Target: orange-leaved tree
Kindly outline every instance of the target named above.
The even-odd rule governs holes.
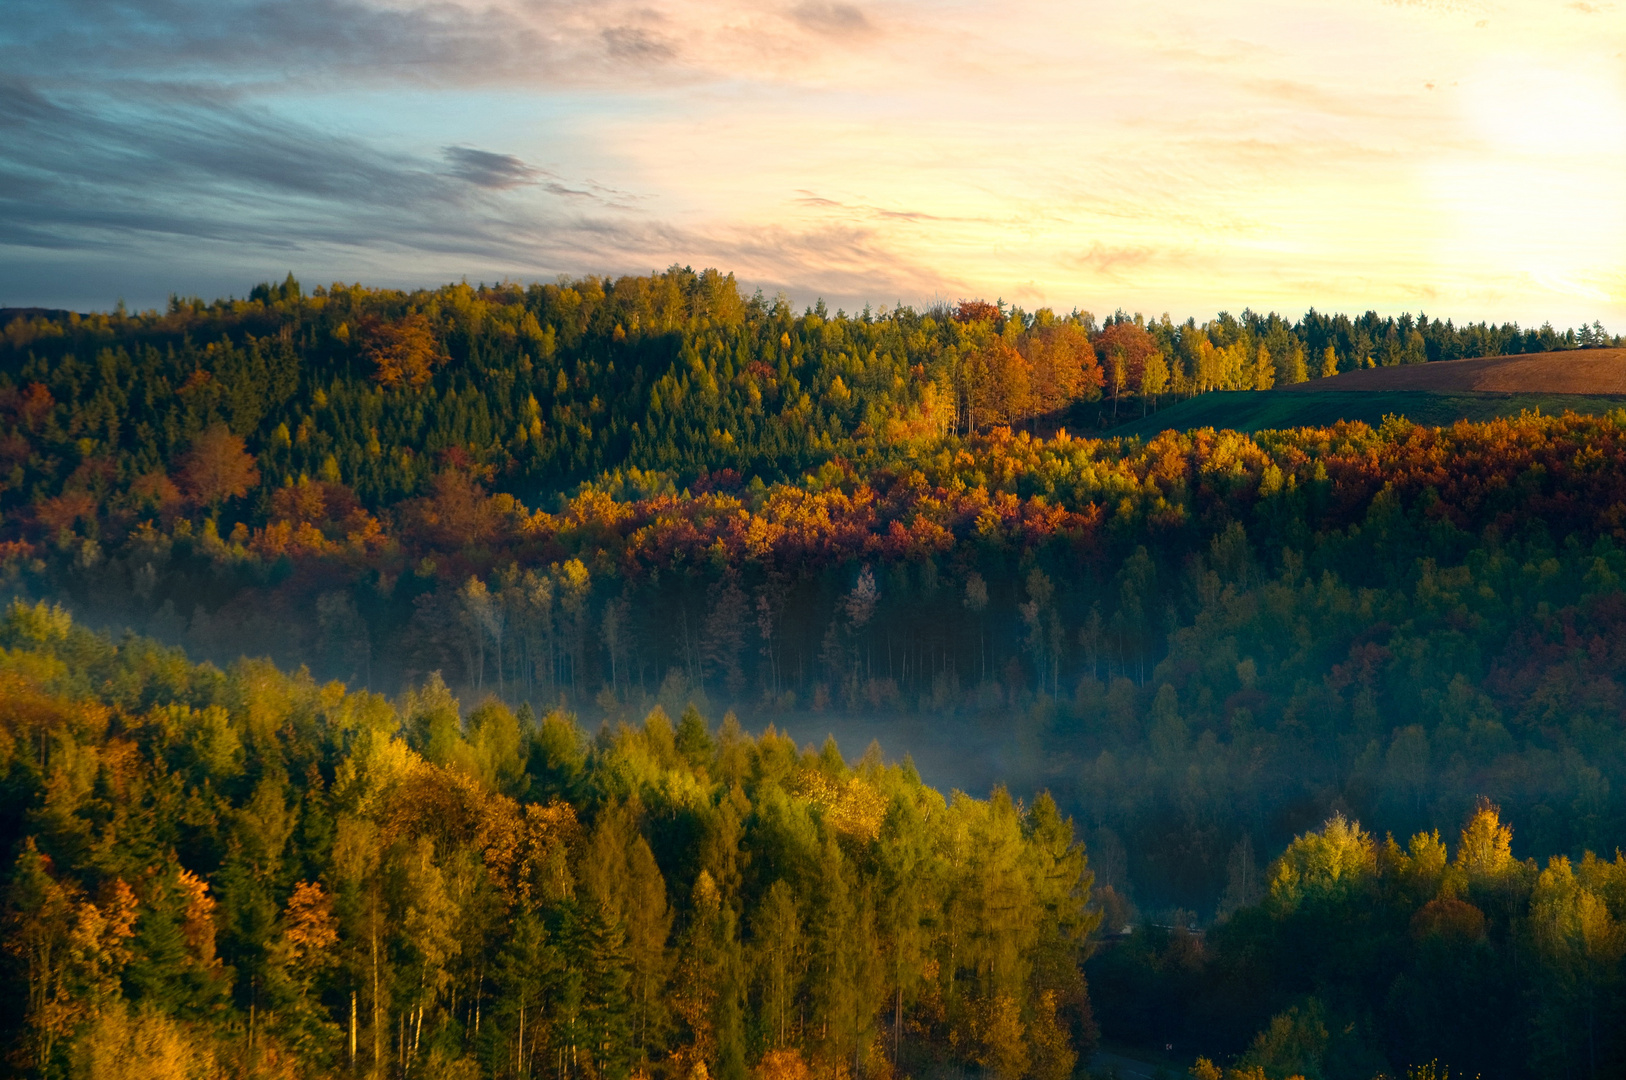
[[[981,349],[968,358],[965,373],[968,414],[973,432],[979,428],[1013,423],[1030,415],[1032,396],[1029,364],[1019,351],[1003,338],[994,337]]]
[[[996,332],[1003,329],[1004,316],[1000,307],[981,299],[961,300],[957,305],[952,316],[955,321],[966,324],[983,322],[994,323]]]
[[[216,422],[197,435],[180,463],[179,476],[181,487],[194,505],[217,509],[225,499],[245,496],[260,480],[254,456],[248,453],[244,440],[231,432],[225,424]]]
[[[384,387],[393,389],[399,386],[418,387],[428,382],[432,376],[434,367],[446,358],[424,315],[414,312],[392,322],[370,320],[364,327],[362,354],[375,364],[375,379]]]
[[[1082,398],[1092,400],[1098,396],[1103,383],[1103,374],[1085,329],[1073,322],[1057,322],[1026,334],[1020,346],[1031,370],[1031,406],[1033,413],[1041,415],[1057,411]]]

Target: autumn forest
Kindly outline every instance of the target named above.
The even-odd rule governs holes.
[[[834,313],[740,292],[732,276],[678,267],[648,276],[404,292],[286,280],[212,303],[175,296],[165,312],[9,312],[0,333],[0,823],[3,863],[2,1069],[20,1077],[322,1077],[601,1080],[1064,1080],[1111,1074],[1115,1054],[1213,1080],[1617,1076],[1626,1068],[1626,415],[1531,414],[1436,428],[1390,419],[1248,434],[1212,428],[1127,436],[1117,429],[1209,391],[1265,391],[1362,368],[1621,346],[1608,332],[1366,315],[1222,313],[1207,321],[1023,309],[998,301]]]

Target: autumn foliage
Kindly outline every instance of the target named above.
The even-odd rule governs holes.
[[[876,752],[849,766],[832,741],[816,752],[774,731],[748,736],[731,713],[715,728],[690,706],[675,725],[661,708],[589,740],[566,713],[517,713],[491,700],[469,713],[433,678],[396,702],[247,662],[224,675],[128,637],[118,645],[72,625],[57,607],[15,605],[0,623],[0,759],[7,798],[27,811],[0,824],[14,857],[0,874],[5,972],[17,1006],[0,1020],[16,1069],[30,1075],[197,1077],[231,1071],[411,1077],[432,1068],[473,1078],[749,1075],[765,1080],[803,1080],[819,1074],[878,1080],[929,1062],[996,1062],[1010,1079],[1062,1080],[1096,1038],[1081,966],[1097,917],[1087,909],[1091,878],[1083,849],[1051,799],[945,797]]]
[[[1313,1075],[1289,1055],[1307,1047],[1362,1080],[1436,1047],[1458,1062],[1500,1056],[1533,1075],[1579,1074],[1579,1046],[1614,1068],[1618,870],[1581,852],[1613,850],[1625,824],[1626,416],[1529,415],[1436,428],[1393,419],[1244,434],[1213,428],[1120,438],[1113,421],[1211,390],[1245,391],[1370,366],[1609,344],[1606,335],[1380,316],[1223,314],[1203,323],[983,303],[843,312],[742,296],[729,276],[676,268],[649,276],[412,292],[268,284],[241,301],[174,301],[167,312],[15,319],[0,345],[0,574],[15,593],[62,598],[95,619],[184,645],[202,667],[139,638],[95,645],[48,605],[13,608],[5,632],[5,787],[18,911],[48,912],[14,935],[18,1066],[89,1076],[123,1061],[151,1075],[290,1071],[581,1076],[883,1075],[966,1067],[994,1076],[1060,1080],[1091,1043],[1076,941],[1042,936],[1068,918],[1075,938],[1097,910],[1122,934],[1095,1000],[1115,1037],[1162,1039],[1146,1017],[1177,1017],[1242,1074]],[[938,800],[906,769],[846,762],[699,718],[730,709],[754,727],[861,722],[952,748],[944,768],[993,768],[1056,796],[1056,818],[1032,799]],[[1077,815],[1104,878],[1080,916],[1068,836],[1062,812]],[[1399,855],[1354,821],[1413,840]],[[929,882],[923,916],[896,882]],[[1515,843],[1481,795],[1524,824]],[[895,920],[919,917],[931,931],[899,936]]]
[[[190,448],[181,459],[178,471],[180,486],[195,506],[217,507],[224,499],[244,497],[259,481],[259,474],[253,457],[248,453],[243,438],[234,434],[223,424],[217,423],[210,426],[196,436]],[[153,479],[139,493],[157,499],[161,507],[168,493],[162,480]]]
[[[414,312],[392,321],[368,319],[361,328],[361,354],[375,365],[374,377],[380,385],[388,389],[421,387],[429,381],[435,367],[445,359],[430,326],[423,314]]]

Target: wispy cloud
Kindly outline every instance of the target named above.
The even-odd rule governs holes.
[[[515,156],[459,146],[448,146],[441,151],[451,167],[452,175],[480,187],[500,190],[536,183],[541,172]]]
[[[365,142],[278,119],[255,107],[232,104],[180,107],[170,103],[133,104],[86,94],[61,98],[15,83],[0,87],[0,210],[0,244],[16,249],[43,248],[137,253],[160,245],[174,257],[175,246],[223,244],[258,253],[281,251],[286,261],[332,261],[335,253],[418,252],[534,271],[551,270],[625,226],[616,221],[617,194],[586,182],[575,186],[512,155],[463,146],[446,147],[438,159],[379,149]],[[574,238],[592,236],[591,246]]]
[[[1167,263],[1176,259],[1182,263],[1188,263],[1190,259],[1182,258],[1170,252],[1162,252],[1149,247],[1120,247],[1097,244],[1067,261],[1076,267],[1122,281],[1129,275],[1143,270],[1155,261]]]
[[[794,20],[804,26],[824,33],[844,35],[863,32],[870,29],[869,21],[858,7],[850,4],[812,0],[806,0],[791,9],[790,14]]]
[[[546,86],[615,85],[629,79],[670,79],[675,71],[725,77],[763,67],[808,67],[831,50],[851,48],[851,41],[831,42],[831,36],[874,30],[857,6],[811,0],[786,11],[787,19],[742,0],[702,8],[672,0],[402,0],[141,0],[113,5],[87,0],[10,0],[0,46],[6,70],[23,75],[105,77],[121,75],[181,81],[198,78],[248,85],[302,83],[311,79],[374,82],[405,81],[445,86]]]

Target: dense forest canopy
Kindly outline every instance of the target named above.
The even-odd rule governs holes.
[[[1381,841],[1340,815],[1294,839],[1263,873],[1249,866],[1205,936],[1180,921],[1097,937],[1119,904],[1110,886],[1095,888],[1083,847],[1051,799],[944,797],[872,748],[856,765],[767,731],[753,739],[730,713],[715,729],[692,707],[674,724],[662,709],[589,737],[562,713],[514,712],[490,697],[467,715],[438,679],[392,701],[245,660],[224,672],[141,638],[114,641],[75,626],[62,609],[14,604],[0,627],[0,820],[13,860],[3,878],[4,1032],[10,1069],[31,1077],[620,1077],[889,1078],[971,1068],[994,1080],[1067,1080],[1096,1046],[1096,1010],[1116,1038],[1198,1055],[1190,1074],[1203,1079],[1441,1077],[1440,1059],[1483,1076],[1614,1076],[1626,1061],[1626,861],[1515,858],[1510,827],[1482,800],[1449,847],[1437,830]]]
[[[1204,324],[990,305],[836,313],[741,296],[730,276],[677,269],[648,277],[397,293],[338,285],[306,294],[292,278],[238,301],[174,301],[167,313],[17,316],[0,341],[0,564],[9,592],[184,648],[203,668],[142,638],[101,640],[45,606],[12,611],[14,880],[69,927],[104,918],[105,959],[68,959],[29,1008],[29,1068],[73,1069],[146,1026],[212,1060],[347,1067],[352,991],[359,1066],[374,1072],[515,1075],[567,1047],[580,1075],[846,1069],[865,1076],[972,1065],[1004,1080],[1064,1077],[1095,1037],[1079,968],[1098,920],[1096,1012],[1111,1036],[1237,1057],[1238,1069],[1365,1078],[1437,1057],[1496,1076],[1583,1069],[1570,1013],[1529,1012],[1534,995],[1586,1006],[1589,1062],[1619,1062],[1605,1020],[1618,1015],[1619,864],[1597,861],[1626,835],[1626,411],[1423,428],[1400,419],[1244,435],[1209,429],[1125,439],[1111,428],[1180,395],[1271,387],[1363,366],[1617,344],[1600,326],[1562,333],[1401,317],[1222,315]],[[1006,898],[1066,939],[1010,938],[997,961],[932,955],[885,921],[893,818],[907,804],[910,859],[998,828],[1027,882]],[[804,753],[777,731],[806,720],[951,746],[992,745],[1017,797],[942,799],[911,768]],[[158,1026],[130,935],[166,903],[173,963],[207,931],[228,976],[187,975],[199,998]],[[809,980],[834,874],[851,920],[893,971],[842,969],[859,1002],[834,1005]],[[1402,1020],[1470,969],[1510,988],[1458,1022]],[[1486,797],[1519,829],[1491,888],[1448,838],[1488,828]],[[751,943],[774,918],[810,943],[772,996],[740,972],[770,961]],[[128,790],[162,802],[165,832],[126,842],[114,817]],[[1355,913],[1373,933],[1319,968],[1302,945]],[[1338,889],[1285,894],[1281,869],[1329,852]],[[795,811],[799,877],[749,824]],[[466,934],[428,958],[419,888]],[[942,949],[953,876],[932,878],[922,939]],[[678,1008],[685,961],[721,996]],[[444,808],[445,823],[418,823],[385,789]],[[639,924],[606,873],[661,913]],[[559,877],[516,878],[525,844]],[[59,795],[78,824],[40,817]],[[242,832],[275,828],[277,853]],[[1500,1024],[1536,1034],[1486,1041]]]
[[[1361,367],[1613,344],[1601,326],[1564,331],[1381,316],[1222,314],[1202,325],[1116,313],[1105,319],[973,301],[918,312],[907,307],[849,315],[817,306],[797,315],[783,299],[742,298],[731,275],[675,268],[659,275],[405,293],[336,284],[305,295],[297,280],[255,287],[247,300],[172,299],[167,313],[18,314],[4,329],[0,358],[7,412],[21,438],[5,447],[5,505],[106,482],[125,490],[145,476],[150,487],[210,424],[225,423],[259,460],[267,482],[240,511],[264,519],[272,490],[299,476],[341,482],[374,510],[424,491],[450,454],[490,473],[496,488],[530,500],[611,473],[656,473],[680,486],[724,469],[770,481],[791,479],[839,455],[875,454],[924,435],[982,430],[1060,416],[1076,429],[1177,396],[1219,389],[1258,389]],[[137,487],[150,500],[210,501],[209,492],[182,484],[175,492]],[[71,479],[87,458],[103,475]]]
[[[1404,1075],[1415,1080],[1455,1077],[1602,1077],[1622,1075],[1626,1055],[1626,857],[1519,859],[1512,854],[1514,831],[1487,802],[1480,804],[1452,839],[1436,831],[1417,833],[1404,845],[1391,834],[1381,840],[1340,815],[1294,839],[1270,868],[1260,896],[1203,933],[1155,925],[1111,943],[1090,965],[1091,986],[1105,1030],[1140,1046],[1179,1042],[1196,1080],[1258,1080],[1288,1077],[1363,1078]]]
[[[850,768],[832,743],[816,753],[773,733],[749,737],[730,714],[714,729],[691,709],[675,724],[661,711],[590,739],[558,712],[540,719],[488,699],[467,718],[436,679],[397,702],[246,661],[224,672],[136,638],[115,643],[74,626],[61,610],[14,606],[0,630],[0,826],[15,860],[6,873],[4,1023],[10,1066],[35,1076],[156,1077],[339,1075],[451,1077],[747,1077],[747,1062],[774,1078],[890,1075],[936,1062],[978,1064],[1001,1077],[1064,1080],[1096,1037],[1080,965],[1093,926],[1085,854],[1051,800],[946,798],[874,751]]]

